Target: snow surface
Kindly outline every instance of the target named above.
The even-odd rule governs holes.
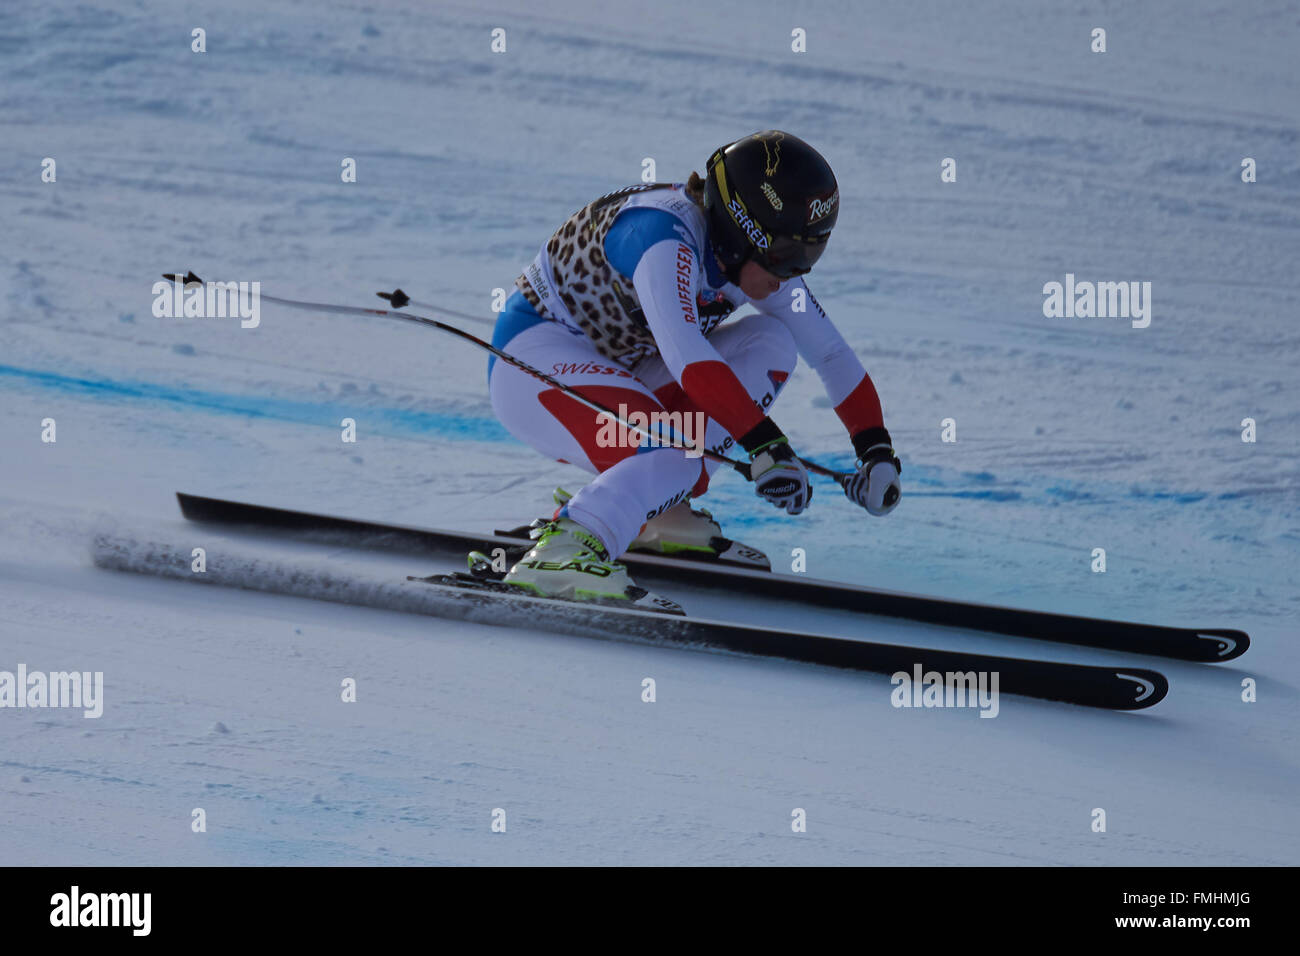
[[[0,864],[1296,864],[1300,445],[1300,153],[1299,4],[940,2],[782,4],[612,3],[139,3],[7,3],[0,7],[0,395],[0,669],[104,671],[105,713],[0,709]],[[367,305],[386,288],[483,315],[561,218],[596,195],[637,180],[648,156],[662,179],[683,179],[720,142],[775,125],[822,147],[841,179],[841,225],[811,284],[873,373],[906,468],[904,504],[884,521],[854,511],[829,484],[798,520],[764,508],[738,478],[724,476],[705,500],[730,532],[779,558],[805,548],[810,575],[977,600],[1251,632],[1249,655],[1217,668],[824,613],[682,589],[691,610],[869,639],[1158,668],[1171,678],[1170,697],[1147,713],[1109,713],[1007,696],[993,721],[968,710],[894,710],[887,678],[770,661],[607,643],[108,573],[90,565],[92,537],[112,528],[201,545],[219,539],[178,519],[174,490],[463,530],[522,523],[547,511],[550,488],[583,478],[515,443],[490,416],[482,355],[413,325],[263,308],[261,324],[153,318],[151,286],[163,270],[262,282],[266,294]],[[1153,323],[1042,317],[1042,286],[1070,272],[1082,279],[1152,281]],[[806,456],[844,466],[850,450],[815,378],[803,368],[773,414]],[[431,572],[390,557],[357,558],[359,571]],[[1109,53],[1087,51],[1092,27],[1107,28]],[[808,55],[788,52],[792,28],[808,30]],[[938,181],[943,157],[958,159],[958,182]],[[357,159],[358,182],[340,183],[342,157]],[[191,28],[207,29],[207,53],[190,52]],[[490,53],[491,28],[507,30],[507,53]],[[1258,183],[1239,181],[1244,156],[1258,161]],[[358,443],[339,440],[343,417],[357,419]],[[940,442],[939,422],[956,418],[958,442]],[[1239,440],[1244,417],[1258,421],[1258,443]],[[1092,548],[1106,548],[1107,573],[1090,572]],[[40,182],[42,158],[57,160],[57,183]],[[57,443],[40,442],[42,419],[57,420]],[[808,832],[791,833],[792,809],[807,810]],[[358,702],[339,701],[345,677],[358,681]],[[490,832],[493,808],[507,811],[507,833]],[[194,807],[207,811],[207,833],[190,832]],[[1106,809],[1107,833],[1091,831],[1093,808]],[[643,677],[657,681],[657,702],[641,701]],[[1241,701],[1243,679],[1257,681],[1258,702]]]

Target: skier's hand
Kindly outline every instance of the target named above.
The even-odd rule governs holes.
[[[813,490],[806,469],[796,456],[787,439],[782,436],[753,451],[750,456],[750,475],[758,495],[777,507],[782,508],[792,515],[800,514],[810,503]]]
[[[882,443],[870,446],[856,463],[857,473],[842,482],[847,497],[873,515],[882,516],[893,510],[901,499],[901,463],[890,445]]]

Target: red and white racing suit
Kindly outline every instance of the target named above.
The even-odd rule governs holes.
[[[621,412],[701,414],[706,423],[703,445],[727,455],[753,445],[753,437],[779,433],[766,416],[801,355],[818,373],[833,406],[855,443],[864,447],[883,426],[880,402],[869,375],[800,278],[788,279],[769,297],[752,302],[720,273],[710,251],[703,209],[686,198],[681,185],[619,192],[583,208],[559,230],[524,274],[500,319],[495,344],[594,401]],[[493,409],[510,433],[550,458],[572,463],[596,475],[568,504],[564,512],[598,536],[612,557],[620,556],[649,519],[689,496],[702,494],[718,464],[677,448],[657,446],[611,426],[590,408],[506,362],[490,364],[489,385]],[[750,302],[759,313],[723,324],[730,310]],[[564,241],[576,234],[590,235],[585,253]]]

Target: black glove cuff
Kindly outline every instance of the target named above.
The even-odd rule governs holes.
[[[769,418],[765,417],[753,428],[738,439],[739,443],[751,457],[762,447],[785,437],[780,428]]]
[[[887,430],[883,426],[863,430],[853,435],[851,440],[858,459],[862,459],[870,448],[876,445],[884,444],[892,448],[892,440]]]

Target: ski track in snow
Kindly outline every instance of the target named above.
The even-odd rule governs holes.
[[[0,860],[14,864],[1296,864],[1300,582],[1300,331],[1300,85],[1291,62],[1300,28],[1300,3],[1110,5],[1070,12],[1026,2],[817,4],[801,12],[813,53],[791,62],[782,6],[763,0],[745,20],[675,0],[653,6],[381,3],[279,8],[237,0],[203,15],[210,52],[196,56],[164,3],[148,0],[127,12],[66,3],[0,10],[0,123],[12,162],[0,169],[0,397],[0,668],[104,670],[106,714],[0,709]],[[1149,712],[1117,715],[1007,696],[999,717],[891,708],[888,679],[788,664],[594,641],[144,579],[91,567],[91,536],[111,528],[221,548],[221,537],[178,520],[175,490],[428,526],[489,529],[523,523],[549,510],[549,490],[584,478],[523,448],[491,418],[481,353],[407,324],[264,309],[257,330],[230,320],[155,320],[150,288],[164,270],[260,281],[268,294],[365,305],[392,287],[482,316],[553,228],[583,201],[637,179],[648,155],[663,179],[683,179],[721,140],[777,124],[823,147],[839,176],[845,214],[811,285],[874,375],[904,466],[905,503],[883,522],[857,515],[826,482],[798,520],[765,509],[739,479],[720,473],[705,501],[731,534],[765,548],[779,565],[803,547],[810,575],[997,603],[1250,631],[1251,653],[1223,668],[1131,658],[1170,676],[1170,697]],[[752,602],[685,588],[677,596],[699,614],[993,653],[1100,663],[1119,655]],[[1070,272],[1082,280],[1151,280],[1153,322],[1043,319],[1041,286]],[[804,455],[843,468],[850,450],[814,375],[802,369],[773,413]],[[429,573],[395,556],[372,556],[357,570]],[[1095,20],[1110,32],[1104,58],[1084,52]],[[488,57],[487,29],[506,26],[510,53]],[[358,159],[358,183],[337,181],[342,156]],[[1259,183],[1238,181],[1242,156],[1259,161]],[[944,156],[958,158],[958,183],[937,182]],[[508,834],[488,832],[493,807],[507,809]],[[338,702],[343,677],[357,678],[358,703]],[[1107,548],[1107,574],[1089,573],[1092,548]],[[1238,440],[1243,417],[1258,420],[1258,444]],[[44,156],[58,160],[57,185],[37,177]],[[58,443],[38,442],[43,418],[58,420]],[[940,420],[957,418],[958,442],[939,442]],[[342,418],[357,419],[360,441],[339,442]],[[808,810],[809,832],[790,833],[792,808]],[[189,832],[192,808],[208,811],[208,833]],[[1108,833],[1090,832],[1092,808],[1107,809]],[[1240,702],[1244,677],[1258,681],[1258,703]],[[640,702],[643,677],[657,680],[657,703]]]

